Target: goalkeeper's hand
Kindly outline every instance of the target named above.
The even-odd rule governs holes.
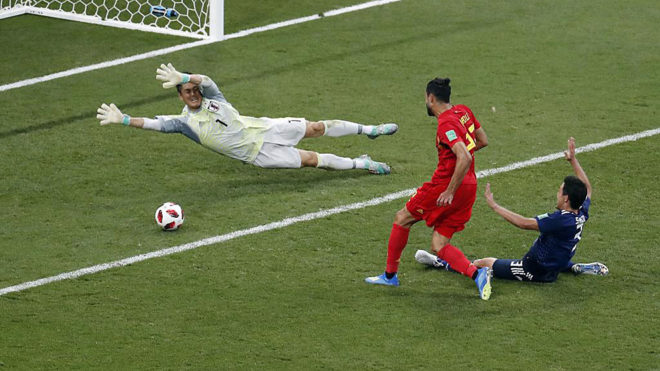
[[[99,119],[101,125],[114,124],[118,124],[120,123],[126,125],[130,124],[130,116],[122,114],[122,113],[114,103],[111,103],[108,107],[108,105],[104,103],[97,109],[97,119]]]
[[[186,83],[190,81],[190,75],[186,74],[179,73],[170,62],[168,65],[162,64],[160,66],[156,71],[157,72],[156,79],[164,82],[162,83],[163,88],[171,88],[183,83]]]

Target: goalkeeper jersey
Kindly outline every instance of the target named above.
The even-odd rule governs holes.
[[[262,147],[265,133],[268,128],[267,120],[246,116],[241,116],[237,110],[227,101],[215,83],[209,78],[204,76],[200,89],[203,99],[199,109],[192,111],[185,107],[180,115],[174,116],[156,116],[161,125],[160,132],[171,133],[180,133],[207,148],[223,155],[249,163],[253,162]]]

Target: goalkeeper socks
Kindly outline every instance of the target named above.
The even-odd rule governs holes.
[[[325,120],[320,122],[325,125],[325,130],[324,135],[331,137],[337,137],[349,135],[355,135],[360,134],[365,131],[363,125],[355,123],[349,121],[339,120]]]
[[[352,161],[354,165],[353,168],[358,169],[368,169],[370,163],[365,160],[367,159],[361,158],[356,158],[352,160]]]
[[[349,158],[340,157],[333,154],[317,154],[318,161],[317,166],[319,168],[323,168],[337,170],[348,170],[354,168],[353,160]]]
[[[394,223],[391,232],[389,239],[388,246],[387,263],[385,272],[394,273],[398,272],[398,265],[399,265],[402,252],[406,246],[410,230],[409,228],[405,228],[399,225]]]
[[[472,264],[465,256],[460,249],[452,245],[447,244],[438,252],[437,256],[441,259],[447,261],[450,265],[452,269],[468,277],[472,277],[475,273],[477,271],[477,267]]]

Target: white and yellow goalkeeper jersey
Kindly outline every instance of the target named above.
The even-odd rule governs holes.
[[[237,110],[227,101],[215,83],[209,78],[204,76],[200,88],[203,98],[200,108],[191,112],[186,105],[183,110],[181,115],[173,116],[156,116],[161,125],[160,132],[171,133],[180,133],[209,149],[232,158],[248,163],[253,162],[263,145],[264,134],[268,127],[267,120],[246,116],[241,116]]]

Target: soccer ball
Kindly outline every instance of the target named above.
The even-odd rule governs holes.
[[[169,18],[174,18],[179,16],[177,15],[179,15],[177,11],[171,8],[166,8],[162,6],[158,5],[160,6],[151,6],[150,9],[151,14],[156,15],[154,16],[160,17],[165,16]]]
[[[182,209],[178,204],[170,202],[166,202],[157,209],[155,215],[155,220],[158,225],[164,230],[168,231],[172,231],[176,230],[183,224],[184,220],[184,213]]]

